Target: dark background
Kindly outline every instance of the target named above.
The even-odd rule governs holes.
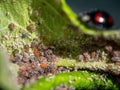
[[[98,9],[103,10],[107,12],[113,17],[114,23],[113,29],[117,29],[120,28],[120,0],[66,0],[67,4],[71,7],[74,12],[78,14],[78,13],[82,12],[89,11],[96,9]]]

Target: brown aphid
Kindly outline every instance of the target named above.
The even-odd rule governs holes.
[[[40,42],[38,45],[38,50],[43,51],[47,50],[48,48],[48,47],[44,45]]]
[[[57,66],[53,65],[55,64],[50,63],[47,68],[51,69],[50,70],[50,73],[55,74],[57,71]]]
[[[114,75],[119,76],[120,74],[120,72],[116,70],[115,70],[113,71],[112,71]]]
[[[33,64],[29,64],[28,66],[27,64],[27,70],[31,70],[33,66],[31,65]]]
[[[37,48],[33,48],[33,52],[35,57],[39,57],[40,54]]]
[[[43,56],[41,56],[39,61],[42,62],[47,62],[47,58]]]
[[[24,77],[28,77],[29,75],[29,74],[26,70],[24,71],[20,70],[19,74],[20,73],[19,75]]]
[[[111,53],[113,50],[112,46],[105,46],[105,49],[109,52]]]
[[[14,57],[15,56],[19,55],[19,50],[17,49],[16,48],[13,52]]]
[[[95,52],[91,52],[91,58],[96,61],[99,59],[98,56],[99,55]]]
[[[35,31],[35,27],[34,24],[31,24],[27,26],[27,29],[31,32]]]
[[[38,41],[37,40],[33,40],[31,43],[31,48],[33,48],[37,47],[38,43]]]
[[[48,49],[48,47],[44,45],[41,45],[41,49],[46,50]]]
[[[55,50],[55,46],[52,45],[48,47],[49,49],[54,50]]]
[[[49,49],[45,52],[49,55],[53,55],[53,51]]]
[[[50,73],[55,74],[57,71],[56,67],[52,67],[54,68],[51,68]]]
[[[14,23],[10,23],[8,27],[10,30],[14,30],[15,26]]]
[[[99,60],[99,56],[96,52],[96,56],[94,58],[95,61]]]
[[[24,46],[24,51],[27,52],[29,51],[29,45],[27,44],[25,45]]]
[[[25,66],[20,66],[19,69],[23,71],[26,71],[27,69],[27,67]]]
[[[84,53],[83,54],[83,55],[85,59],[85,61],[89,61],[90,59],[90,55],[86,52]]]
[[[114,62],[120,62],[120,57],[113,57],[110,59]]]
[[[96,52],[91,52],[91,58],[94,58],[96,56]]]
[[[41,68],[47,68],[47,63],[41,63],[40,67],[41,65]]]
[[[39,69],[36,65],[32,64],[31,63],[31,68],[34,69]]]
[[[37,17],[40,16],[40,13],[37,9],[35,12],[35,16]]]
[[[83,55],[79,55],[78,58],[80,62],[83,61],[85,60],[83,59],[85,59]]]
[[[120,57],[120,51],[113,51],[112,55],[115,57]]]

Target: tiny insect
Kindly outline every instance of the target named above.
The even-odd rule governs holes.
[[[84,13],[79,14],[79,19],[83,22],[89,26],[93,28],[100,29],[108,29],[112,28],[112,27],[114,23],[113,19],[110,15],[110,14],[102,10],[92,10],[92,11]]]
[[[40,54],[37,48],[33,48],[33,52],[35,57],[39,57],[40,55]]]
[[[13,24],[15,23],[10,23],[8,27],[10,30],[14,30],[15,25]]]
[[[37,17],[40,16],[40,13],[37,9],[35,12],[35,16]]]
[[[31,24],[27,26],[27,29],[31,32],[35,31],[35,27],[34,24]]]
[[[45,63],[41,63],[40,67],[41,65],[41,68],[47,68],[47,64]]]
[[[27,44],[25,45],[24,46],[24,51],[27,52],[29,51],[29,45]]]
[[[26,33],[22,33],[21,38],[27,38],[28,36],[28,34]]]

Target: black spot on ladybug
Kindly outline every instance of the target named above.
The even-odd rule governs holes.
[[[114,23],[113,19],[107,12],[100,10],[96,10],[92,11],[80,14],[79,17],[80,20],[84,22],[84,23],[92,28],[98,29],[102,30],[100,29],[108,29],[112,28],[112,27]]]

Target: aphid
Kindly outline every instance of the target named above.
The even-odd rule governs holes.
[[[23,71],[26,71],[27,69],[27,67],[25,66],[20,66],[19,69]]]
[[[113,51],[113,56],[116,57],[120,57],[120,51]]]
[[[39,46],[39,50],[41,48],[43,50],[47,50],[49,48],[47,46],[43,45],[40,44]]]
[[[83,54],[83,55],[85,59],[85,61],[89,61],[90,59],[90,55],[86,52],[84,53]]]
[[[31,43],[31,48],[33,48],[37,47],[38,43],[38,40],[34,39]]]
[[[43,62],[47,62],[47,58],[43,56],[41,56],[39,61],[41,62],[45,61]]]
[[[37,9],[35,12],[35,16],[37,17],[40,16],[40,13]]]
[[[29,36],[28,35],[27,33],[22,33],[22,34],[21,38],[25,38]]]
[[[113,57],[110,59],[114,62],[120,62],[120,57]]]
[[[24,46],[24,51],[27,52],[29,51],[29,45],[27,44],[25,45]]]
[[[16,48],[13,52],[14,57],[15,56],[19,55],[19,50],[17,49]]]
[[[45,63],[41,63],[40,67],[41,65],[41,68],[47,68],[47,64]]]
[[[100,29],[108,29],[112,28],[113,24],[114,24],[113,19],[107,12],[100,10],[94,10],[92,11],[80,14],[79,17],[79,19],[89,26],[93,28]]]
[[[10,30],[14,30],[15,25],[13,24],[15,23],[10,23],[8,27]]]
[[[105,46],[105,49],[109,52],[111,53],[113,51],[113,47],[111,46]]]
[[[48,49],[55,50],[55,46],[52,45],[48,47]]]
[[[83,59],[85,59],[83,55],[79,55],[78,58],[80,62],[83,61],[85,60]]]
[[[34,24],[31,24],[27,26],[27,29],[31,32],[32,32],[36,29],[35,28]]]
[[[39,57],[40,55],[40,54],[37,48],[33,48],[33,52],[35,57]]]

